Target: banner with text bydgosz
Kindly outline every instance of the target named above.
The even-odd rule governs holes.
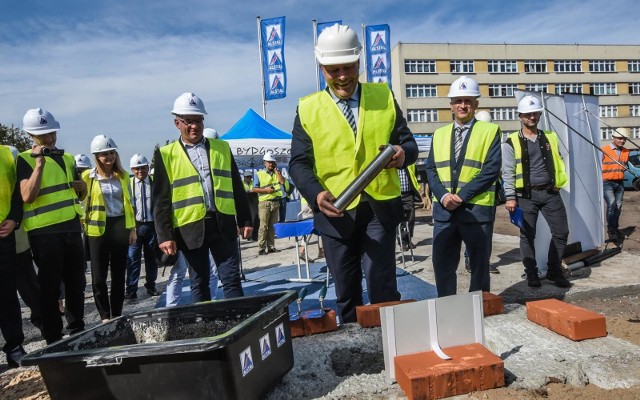
[[[386,82],[391,88],[391,76],[390,31],[389,25],[384,24],[382,25],[371,25],[365,27],[365,55],[367,62],[367,82],[373,82],[377,83]]]
[[[279,17],[277,18],[265,19],[260,21],[261,37],[262,42],[263,72],[263,77],[265,84],[265,100],[281,99],[286,97],[286,71],[284,50],[285,38],[285,17]]]
[[[318,37],[325,28],[332,26],[336,24],[342,24],[342,20],[335,20],[337,21],[333,21],[318,23],[316,27],[316,32],[317,36],[315,37]],[[325,81],[319,64],[317,67],[318,80],[319,84],[319,90],[324,90],[326,86],[326,82]]]

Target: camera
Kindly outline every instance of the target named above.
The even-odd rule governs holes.
[[[31,153],[31,157],[48,156],[60,156],[64,155],[64,150],[62,149],[56,149],[58,148],[53,149],[45,147],[43,147],[40,154],[35,153]]]

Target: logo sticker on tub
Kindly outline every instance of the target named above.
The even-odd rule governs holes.
[[[242,371],[242,376],[244,377],[245,376],[253,369],[254,365],[252,358],[251,352],[251,348],[249,345],[240,355],[240,359]]]
[[[283,323],[280,323],[280,324],[276,326],[275,331],[277,346],[280,347],[285,344],[286,338],[284,330]]]
[[[270,354],[271,356],[271,350],[269,334],[268,332],[267,334],[260,338],[260,342],[261,356],[262,360],[265,360]]]

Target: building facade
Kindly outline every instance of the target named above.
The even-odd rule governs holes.
[[[447,96],[450,84],[461,75],[471,76],[479,83],[481,94],[479,110],[488,110],[504,132],[520,129],[514,94],[516,89],[559,94],[568,92],[590,94],[599,96],[601,127],[601,140],[609,141],[614,127],[628,127],[632,134],[632,138],[640,138],[640,45],[576,45],[464,44],[399,43],[392,49],[392,88],[412,131],[417,134],[431,134],[439,127],[452,121],[452,117]]]

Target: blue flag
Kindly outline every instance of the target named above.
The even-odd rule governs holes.
[[[285,17],[278,17],[269,19],[261,20],[260,23],[262,47],[263,75],[265,90],[265,100],[281,99],[286,97],[286,69],[284,52],[285,34]]]
[[[373,25],[365,27],[365,55],[367,62],[367,82],[376,82],[374,83],[386,82],[391,88],[391,62],[390,39],[390,29],[388,24],[381,25]]]
[[[336,24],[342,24],[342,20],[335,20],[337,21],[333,21],[318,23],[316,27],[317,32],[317,36],[319,36],[322,31],[326,28],[332,26]],[[317,66],[317,70],[319,85],[319,90],[323,90],[326,86],[326,81],[325,83],[324,77],[320,68],[320,65]]]

